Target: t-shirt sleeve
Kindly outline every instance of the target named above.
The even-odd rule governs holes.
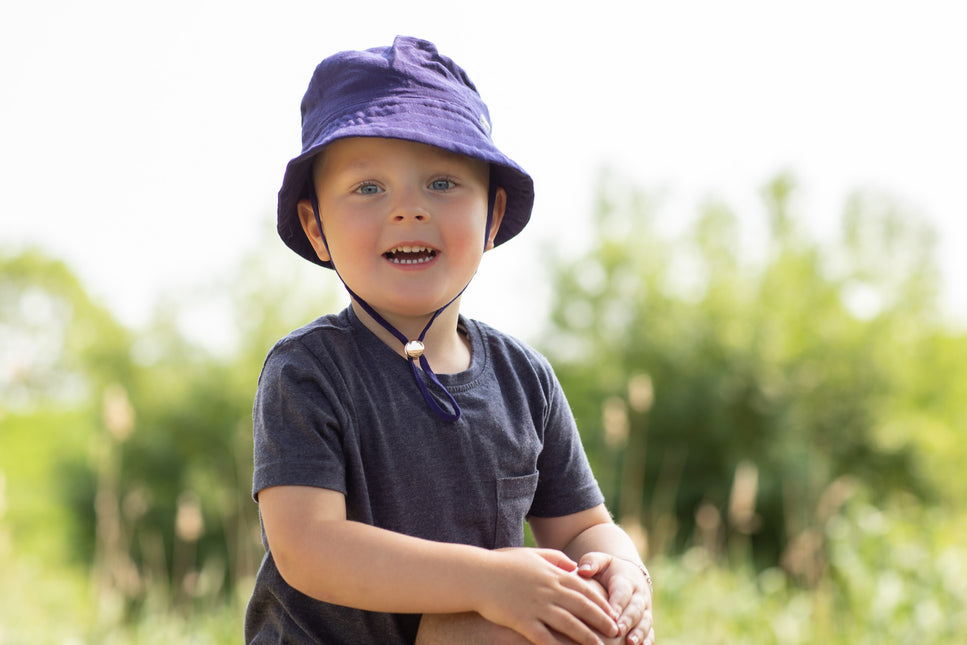
[[[539,481],[537,491],[529,514],[539,517],[558,517],[586,510],[604,502],[604,498],[590,467],[575,420],[562,388],[549,364],[542,361],[545,371],[543,375],[546,391],[543,448],[538,459]]]
[[[341,400],[333,393],[339,390],[330,383],[333,376],[326,373],[319,361],[298,339],[286,339],[277,344],[268,355],[260,376],[253,410],[254,450],[253,497],[257,500],[258,492],[266,488],[282,485],[313,486],[346,492],[344,460],[342,446]]]

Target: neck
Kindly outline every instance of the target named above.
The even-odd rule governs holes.
[[[435,373],[442,374],[455,373],[465,370],[469,367],[471,358],[469,340],[464,338],[458,331],[459,311],[460,299],[458,298],[437,316],[423,338],[425,349],[424,355]],[[379,311],[379,315],[409,340],[418,339],[433,313],[417,316],[405,316]],[[353,298],[351,304],[357,316],[364,325],[389,347],[402,357],[406,357],[402,342],[378,322]]]

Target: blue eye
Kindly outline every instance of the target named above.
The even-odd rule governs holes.
[[[438,179],[431,182],[430,187],[434,190],[447,190],[453,187],[454,183],[448,179]]]
[[[360,194],[367,195],[377,194],[380,190],[379,186],[369,183],[371,184],[363,184],[357,187],[356,191]]]

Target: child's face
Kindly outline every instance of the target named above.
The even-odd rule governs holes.
[[[369,138],[338,139],[324,150],[314,167],[314,179],[319,202],[320,217],[328,248],[322,243],[309,200],[300,201],[299,210],[302,225],[321,260],[331,260],[348,287],[384,315],[421,316],[443,307],[462,290],[474,275],[483,254],[487,216],[489,168],[486,163],[427,145],[395,139]],[[503,214],[506,197],[502,189],[498,189],[493,222],[487,237],[487,249],[491,247]]]

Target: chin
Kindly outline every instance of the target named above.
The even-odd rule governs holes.
[[[449,301],[444,301],[438,304],[433,300],[399,297],[388,299],[375,298],[371,299],[367,298],[362,294],[357,294],[378,312],[385,316],[418,318],[432,315]]]

